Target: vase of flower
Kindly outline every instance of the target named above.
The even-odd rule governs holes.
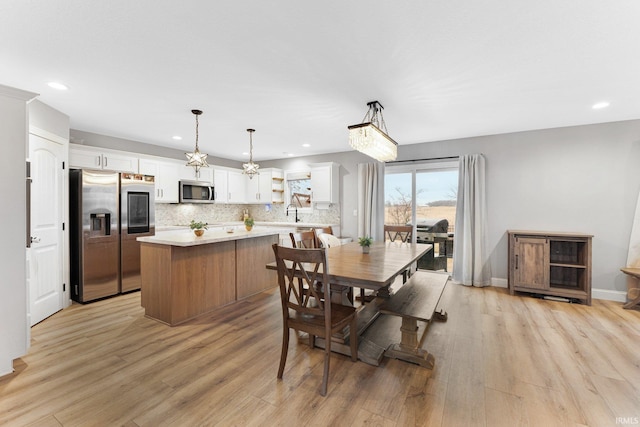
[[[196,222],[195,220],[191,220],[190,227],[194,232],[194,234],[198,237],[202,236],[203,235],[205,230],[208,229],[208,223],[204,222]]]
[[[245,229],[248,231],[251,231],[253,226],[254,226],[254,221],[252,218],[249,217],[245,219],[244,220]]]

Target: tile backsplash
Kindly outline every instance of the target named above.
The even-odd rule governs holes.
[[[284,222],[294,222],[293,216],[295,212],[291,211],[287,217],[283,204],[263,205],[206,204],[173,204],[157,203],[155,205],[156,227],[166,226],[187,225],[193,220],[211,223],[241,221],[243,217],[243,212],[246,208],[251,216],[257,221]],[[328,209],[314,209],[312,213],[297,213],[302,222],[328,224],[340,224],[340,210],[338,204],[331,204]]]

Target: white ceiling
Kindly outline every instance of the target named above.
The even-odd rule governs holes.
[[[282,159],[287,153],[306,155],[349,150],[346,126],[363,121],[368,101],[379,100],[385,108],[384,117],[390,135],[401,145],[464,137],[640,118],[640,2],[636,0],[484,0],[424,0],[420,1],[332,0],[317,1],[285,0],[209,1],[129,0],[0,0],[0,84],[40,93],[40,100],[70,116],[73,129],[192,151],[195,139],[195,120],[190,110],[196,108],[205,111],[200,120],[200,149],[211,156],[244,161],[249,142],[246,128],[254,128],[254,160]],[[70,86],[64,93],[47,87],[50,80]],[[609,109],[592,110],[592,103],[610,101]],[[172,135],[182,135],[183,141],[172,141]]]

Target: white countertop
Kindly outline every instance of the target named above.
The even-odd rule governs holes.
[[[292,221],[290,222],[279,222],[255,221],[255,226],[268,227],[272,228],[277,227],[275,228],[289,227],[289,231],[292,231],[291,228],[317,228],[329,226],[335,227],[339,227],[339,224],[316,223],[304,222],[300,222],[296,223]],[[216,228],[228,226],[234,226],[243,227],[243,221],[228,221],[230,222],[209,223],[209,229],[212,230]],[[156,227],[156,232],[162,232],[174,230],[182,230],[189,229],[189,225],[174,225],[172,226],[162,226]]]
[[[214,227],[206,230],[203,236],[197,237],[191,229],[187,228],[174,229],[166,231],[159,231],[153,236],[137,237],[138,242],[140,242],[185,247],[229,241],[259,237],[271,235],[287,234],[293,229],[290,227],[279,227],[269,226],[269,227],[257,225],[250,231],[246,231],[239,221],[237,225],[224,227]],[[228,228],[233,230],[233,232],[226,232]]]
[[[255,223],[256,225],[273,226],[286,226],[300,228],[317,228],[329,226],[335,227],[339,227],[339,224],[316,223],[302,222],[297,223],[292,221],[290,222],[268,222],[256,221]]]

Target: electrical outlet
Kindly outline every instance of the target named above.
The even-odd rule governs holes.
[[[356,209],[354,209],[353,214],[353,216],[357,217],[358,215],[358,210]]]

